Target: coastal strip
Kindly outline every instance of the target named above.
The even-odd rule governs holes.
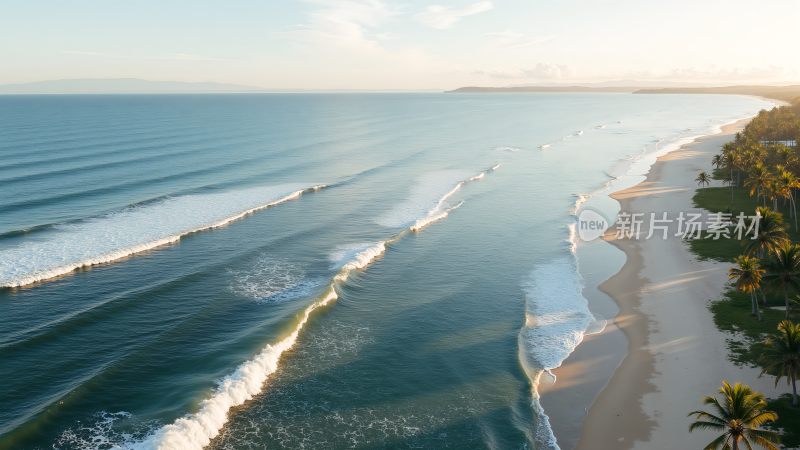
[[[604,238],[626,255],[626,261],[621,270],[598,287],[616,301],[619,311],[612,323],[601,333],[589,336],[556,372],[560,382],[568,380],[569,390],[554,384],[549,390],[545,387],[542,402],[554,422],[566,421],[566,425],[555,431],[562,448],[603,449],[672,448],[678,438],[684,448],[702,448],[709,439],[701,433],[689,434],[687,412],[696,408],[702,396],[717,389],[720,379],[743,381],[768,395],[776,392],[771,379],[759,379],[757,369],[736,366],[729,361],[725,334],[716,329],[708,304],[710,300],[718,297],[726,284],[728,264],[697,259],[680,238],[638,240],[616,239],[616,229],[612,227]],[[746,124],[746,119],[724,128],[721,134],[703,137],[658,159],[643,183],[611,195],[621,204],[621,210],[630,213],[666,212],[673,218],[680,212],[701,212],[691,205],[696,185],[694,178],[699,171],[709,169],[711,156]],[[557,406],[564,390],[575,400],[570,414]],[[614,369],[614,361],[622,362]],[[608,379],[610,366],[613,375]]]

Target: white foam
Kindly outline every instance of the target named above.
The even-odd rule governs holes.
[[[454,205],[450,206],[446,201],[459,190],[464,184],[482,180],[487,174],[496,171],[500,166],[500,162],[485,170],[464,180],[459,182],[448,192],[441,198],[433,208],[428,211],[427,215],[416,220],[408,229],[413,232],[418,232],[426,227],[447,217],[453,211],[462,206],[464,202],[460,201]]]
[[[523,285],[526,298],[526,324],[522,331],[526,347],[527,355],[532,365],[544,370],[549,370],[559,367],[582,340],[585,333],[595,320],[582,293],[582,282],[574,255],[567,255],[536,267]]]
[[[94,415],[91,420],[85,423],[81,423],[62,432],[55,442],[53,448],[100,449],[114,448],[121,442],[131,442],[132,435],[117,432],[114,428],[114,424],[119,421],[123,421],[130,418],[131,414],[123,411],[110,413],[104,411]]]
[[[587,202],[591,195],[585,194],[576,194],[575,196],[576,200],[573,206],[571,213],[573,216],[577,216],[580,212],[582,206]]]
[[[454,210],[462,206],[463,204],[463,200],[452,206],[445,209],[438,209],[427,216],[421,219],[419,219],[409,228],[413,232],[418,232],[430,225],[441,220],[445,218]]]
[[[361,242],[359,243],[355,243],[337,246],[334,251],[329,255],[329,260],[333,265],[333,269],[339,269],[349,262],[360,253],[376,244],[372,242]]]
[[[80,268],[110,262],[160,246],[177,242],[183,236],[200,231],[221,227],[250,214],[300,197],[303,193],[321,189],[324,185],[298,184],[283,184],[273,186],[257,187],[217,193],[179,196],[148,205],[133,207],[114,213],[73,224],[57,226],[55,230],[35,239],[29,239],[13,247],[0,250],[0,287],[18,287],[66,274]]]
[[[488,174],[498,169],[502,165],[497,163],[489,168],[471,176],[466,172],[458,170],[450,170],[431,172],[420,176],[416,181],[409,198],[388,213],[378,218],[377,223],[390,227],[406,226],[412,231],[418,231],[430,224],[447,217],[450,212],[460,207],[463,201],[451,206],[447,201],[462,188],[464,184],[481,180]]]
[[[551,147],[551,144],[543,144],[538,147],[542,150],[543,150],[547,149]]]
[[[298,265],[285,261],[273,259],[270,255],[260,255],[249,268],[231,272],[232,280],[230,284],[230,290],[239,296],[253,300],[258,303],[275,303],[302,297],[310,295],[313,289],[322,285],[318,280],[307,280],[305,270]]]
[[[560,450],[557,440],[552,428],[549,417],[544,410],[541,404],[538,388],[542,375],[549,375],[552,383],[552,372],[537,371],[532,378],[532,401],[531,405],[536,415],[537,419],[534,424],[533,435],[535,442],[535,449]]]
[[[346,281],[349,276],[353,271],[365,268],[376,259],[383,255],[386,250],[386,241],[382,241],[372,244],[359,244],[351,248],[352,255],[342,266],[339,272],[334,279],[340,282]]]
[[[469,172],[461,170],[445,170],[426,173],[415,180],[409,196],[405,201],[397,205],[393,209],[376,220],[378,224],[389,227],[409,227],[418,219],[427,215],[433,209],[437,208],[459,189],[464,180],[470,176]]]
[[[568,231],[568,236],[567,241],[570,247],[570,252],[574,254],[577,252],[577,248],[579,240],[579,237],[577,233],[577,223],[571,223],[567,225]]]
[[[523,366],[531,379],[532,389],[532,407],[538,418],[533,431],[537,447],[558,450],[558,445],[547,415],[539,402],[538,387],[542,374],[547,374],[555,383],[555,376],[551,370],[560,366],[563,362],[582,341],[595,320],[582,293],[583,285],[574,255],[565,255],[550,262],[537,266],[523,283],[526,300],[526,322],[519,335],[523,360]]]
[[[582,207],[591,197],[592,195],[578,194],[575,195],[576,199],[571,214],[575,219],[573,223],[568,224],[568,237],[567,241],[570,246],[570,251],[574,254],[576,253],[579,240],[579,237],[577,233],[577,221]]]
[[[508,146],[502,146],[500,147],[496,147],[495,150],[497,151],[506,152],[510,152],[512,153],[520,151],[520,148],[516,147]]]

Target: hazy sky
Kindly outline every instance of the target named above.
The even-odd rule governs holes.
[[[509,85],[626,79],[712,83],[762,82],[800,82],[799,52],[800,0],[285,0],[4,0],[0,10],[0,84],[66,78],[141,78],[154,80],[213,81],[281,89],[439,89],[470,85]]]

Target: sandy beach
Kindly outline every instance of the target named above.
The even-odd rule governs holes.
[[[689,433],[687,412],[699,408],[702,396],[715,393],[722,379],[745,382],[769,396],[777,395],[771,378],[759,378],[759,369],[739,367],[729,361],[725,334],[716,329],[708,303],[720,297],[727,280],[728,264],[697,259],[680,238],[616,239],[616,228],[611,227],[604,239],[626,254],[627,259],[621,270],[599,286],[599,290],[614,299],[620,311],[602,333],[588,336],[562,367],[554,371],[558,378],[557,383],[542,386],[542,404],[550,415],[561,449],[637,449],[702,448],[714,437],[706,432]],[[666,212],[673,218],[680,212],[700,212],[691,205],[696,186],[694,179],[700,170],[711,170],[710,157],[747,122],[743,121],[725,128],[721,134],[701,138],[659,159],[644,182],[613,195],[626,213]],[[596,310],[600,294],[587,289],[587,297]]]

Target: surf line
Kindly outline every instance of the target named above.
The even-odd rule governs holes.
[[[117,447],[121,449],[148,450],[177,450],[202,449],[218,436],[229,417],[229,409],[241,405],[263,391],[264,382],[277,370],[283,353],[293,347],[297,341],[301,331],[315,311],[330,304],[339,298],[338,292],[354,272],[363,270],[376,260],[383,256],[388,248],[411,233],[417,233],[431,224],[441,220],[462,205],[463,200],[452,206],[446,206],[446,201],[467,183],[480,180],[487,174],[497,170],[501,165],[496,165],[456,184],[425,216],[387,240],[377,242],[363,249],[348,260],[333,277],[325,291],[299,314],[295,325],[290,333],[275,343],[268,344],[253,358],[243,363],[220,381],[212,395],[201,402],[198,410],[158,429],[142,441]]]
[[[299,198],[305,194],[319,191],[330,186],[323,184],[318,184],[307,188],[296,190],[269,202],[248,209],[212,223],[201,225],[190,229],[177,231],[173,234],[147,242],[117,249],[89,257],[85,259],[36,271],[23,275],[11,277],[4,279],[0,273],[0,287],[11,288],[16,288],[41,282],[70,273],[83,268],[109,263],[149,250],[159,247],[176,243],[186,236],[196,233],[222,227],[245,217]]]

